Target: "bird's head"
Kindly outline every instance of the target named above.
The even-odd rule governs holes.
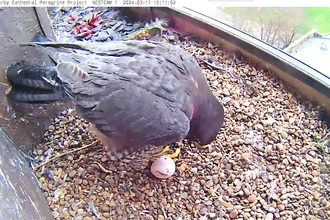
[[[191,141],[197,141],[202,145],[206,145],[210,143],[215,140],[224,120],[224,110],[222,104],[214,97],[212,93],[205,98],[201,99],[195,107],[193,116],[190,123],[190,130],[186,138]]]

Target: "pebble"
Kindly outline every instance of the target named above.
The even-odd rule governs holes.
[[[230,96],[230,93],[228,89],[226,88],[223,89],[223,94],[227,96]]]
[[[191,187],[192,192],[193,191],[197,191],[195,192],[199,191],[200,187],[200,184],[196,183]]]
[[[267,213],[267,216],[266,214],[265,220],[273,220],[274,218],[273,214],[271,213]]]
[[[268,97],[270,94],[270,92],[266,91],[268,92],[264,92],[263,95],[263,97]]]
[[[321,203],[324,207],[325,206],[329,203],[328,202],[326,198],[322,198]]]
[[[198,170],[197,167],[193,167],[192,169],[191,167],[191,172],[197,174]]]
[[[257,197],[253,194],[252,194],[248,197],[248,201],[251,203],[254,203],[257,199]]]
[[[109,38],[114,41],[117,40],[121,39],[120,38],[120,34],[118,32],[111,29],[108,29],[106,30]]]
[[[39,156],[43,155],[43,150],[39,149],[38,151],[37,149],[37,153]]]
[[[320,169],[320,173],[324,174],[322,173],[326,173],[330,170],[325,166],[321,166]]]
[[[263,209],[267,211],[269,211],[270,207],[267,203],[264,203],[263,205]]]
[[[248,127],[252,127],[253,126],[252,122],[248,122],[247,125]]]
[[[326,216],[326,215],[322,209],[319,209],[317,212],[317,213],[321,218],[325,218]]]
[[[314,177],[318,177],[320,174],[317,170],[313,170],[312,173],[312,174]]]
[[[208,212],[208,208],[206,207],[204,207],[200,209],[200,214],[204,215]]]
[[[186,199],[188,197],[188,193],[187,192],[183,192],[182,194],[181,192],[181,198]]]
[[[251,194],[250,190],[249,190],[246,188],[244,188],[243,191],[245,196],[250,196]]]
[[[312,180],[315,184],[316,183],[319,181],[319,177],[313,177]]]
[[[279,211],[284,211],[285,209],[285,205],[283,204],[278,204],[277,209],[278,207]]]
[[[287,139],[288,137],[288,136],[287,132],[283,132],[285,131],[281,132],[281,135],[283,139]]]
[[[275,170],[275,166],[271,165],[267,166],[267,171],[270,172],[274,172]]]
[[[253,140],[249,138],[247,138],[244,140],[244,144],[245,144],[249,145],[253,143]]]
[[[110,210],[110,206],[105,204],[103,204],[100,206],[100,210],[103,212],[109,212]]]
[[[103,41],[107,40],[108,36],[108,33],[106,31],[103,31],[99,32],[97,36],[95,38],[96,41]]]
[[[273,113],[275,109],[273,108],[268,108],[268,112],[271,113]]]
[[[268,212],[273,213],[277,212],[275,211],[277,210],[273,207],[269,207]]]
[[[324,162],[326,166],[326,167],[330,168],[330,157],[329,156],[324,158]]]
[[[234,131],[238,133],[242,132],[242,130],[243,132],[245,128],[243,127],[245,126],[238,126],[234,128]]]
[[[78,171],[74,170],[69,173],[69,177],[71,177],[71,178],[75,176],[77,172]]]
[[[234,209],[234,210],[231,211],[229,215],[230,219],[231,217],[232,219],[237,218],[238,214],[238,211]]]
[[[284,146],[280,143],[279,142],[276,146],[277,150],[281,152],[282,151],[284,150]]]
[[[66,219],[70,217],[71,216],[69,212],[67,211],[63,211],[62,216],[62,218]]]
[[[264,128],[261,124],[257,124],[255,127],[257,130],[262,131]]]
[[[216,213],[209,213],[209,217],[212,219],[216,218],[217,217]]]
[[[206,182],[205,185],[205,186],[209,188],[213,186],[213,182],[214,181],[210,180]]]

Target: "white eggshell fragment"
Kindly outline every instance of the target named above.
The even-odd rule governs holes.
[[[161,179],[165,179],[170,177],[174,174],[175,170],[175,163],[172,158],[166,156],[162,156],[154,161],[151,166],[151,173],[156,177]]]

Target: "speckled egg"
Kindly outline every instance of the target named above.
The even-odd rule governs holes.
[[[151,173],[156,177],[161,179],[165,179],[170,177],[174,174],[175,170],[175,162],[171,158],[166,156],[162,156],[154,161],[151,166]]]

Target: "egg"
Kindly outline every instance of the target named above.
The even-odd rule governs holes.
[[[154,161],[151,166],[151,173],[156,177],[160,179],[165,179],[170,177],[174,174],[175,170],[175,163],[172,158],[166,156],[162,156]]]

